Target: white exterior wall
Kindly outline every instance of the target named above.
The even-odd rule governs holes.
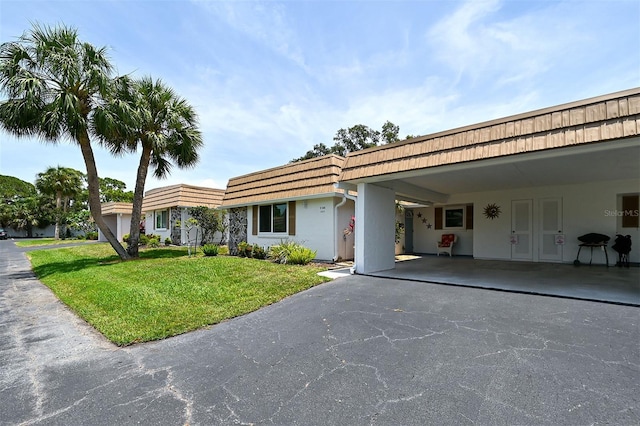
[[[349,255],[353,256],[353,249],[344,252],[345,243],[342,239],[342,232],[347,226],[354,212],[354,203],[350,200],[338,210],[338,230],[334,218],[334,207],[343,199],[334,197],[300,200],[296,200],[296,232],[294,236],[287,233],[259,233],[252,236],[253,210],[250,205],[247,212],[248,231],[247,240],[248,244],[258,244],[266,249],[271,246],[279,243],[283,240],[295,241],[317,251],[315,258],[319,260],[332,261],[338,249],[338,255],[344,258]],[[347,245],[353,246],[353,235],[347,237]],[[339,232],[339,240],[343,244],[337,244]]]
[[[416,252],[427,253],[435,253],[435,243],[443,233],[451,232],[458,235],[459,241],[454,248],[454,254],[467,254],[479,259],[494,259],[507,260],[511,259],[511,245],[509,239],[511,232],[511,200],[532,200],[533,251],[532,261],[539,261],[540,199],[558,197],[562,199],[562,216],[565,244],[562,248],[562,262],[569,263],[574,261],[578,252],[579,236],[592,232],[608,235],[611,239],[607,248],[610,264],[615,264],[617,253],[611,248],[616,234],[631,235],[632,241],[632,250],[629,257],[631,262],[640,262],[640,230],[636,228],[621,228],[621,218],[615,214],[621,210],[621,194],[640,193],[640,186],[637,180],[618,180],[620,181],[593,182],[582,184],[516,189],[452,195],[449,205],[473,203],[474,207],[474,230],[456,231],[428,229],[416,215],[420,211],[430,224],[434,224],[434,208],[414,209],[414,247]],[[496,203],[502,211],[499,217],[492,220],[485,217],[483,213],[484,207],[490,203]],[[598,249],[593,252],[593,264],[604,264],[605,260],[604,254]],[[590,253],[587,248],[582,250],[580,258],[583,263],[589,261]]]
[[[107,225],[118,241],[123,242],[123,235],[130,233],[131,214],[124,214],[120,213],[116,214],[105,215],[103,218]],[[107,242],[107,240],[103,233],[98,228],[98,242]]]
[[[466,255],[473,256],[474,233],[474,229],[467,229],[463,230],[457,229],[452,230],[448,229],[435,229],[435,207],[428,207],[426,208],[418,208],[414,209],[413,224],[413,237],[414,253],[437,254],[437,242],[440,241],[442,234],[455,234],[458,239],[453,248],[453,255]],[[476,207],[474,205],[474,228],[476,219],[475,214]],[[451,207],[465,207],[457,205],[451,205]],[[423,223],[423,219],[426,219],[426,223]],[[417,217],[419,213],[422,217]]]
[[[355,247],[356,251],[355,258],[356,272],[364,274],[395,268],[395,191],[370,184],[362,183],[357,186],[358,198],[356,205],[356,223],[355,227],[356,239]]]

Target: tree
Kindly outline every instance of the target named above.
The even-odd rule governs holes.
[[[8,224],[17,230],[24,230],[29,238],[33,236],[33,227],[45,227],[50,223],[49,219],[52,213],[47,206],[50,202],[50,198],[45,198],[39,195],[22,198],[9,205],[9,210],[10,218]]]
[[[294,159],[290,162],[296,162],[319,157],[326,155],[331,154],[331,148],[327,147],[324,143],[314,145],[312,150],[308,151],[305,155],[299,158]]]
[[[9,203],[14,200],[26,197],[35,196],[36,194],[36,189],[34,185],[28,182],[24,181],[12,176],[0,175],[0,202]]]
[[[31,30],[26,32],[14,42],[7,42],[0,44],[0,89],[8,98],[0,103],[0,126],[6,131],[18,137],[38,137],[47,142],[56,143],[65,138],[79,145],[86,166],[89,195],[89,208],[98,227],[122,259],[130,257],[113,234],[102,216],[99,188],[99,179],[91,141],[93,112],[110,90],[112,67],[106,55],[106,48],[96,48],[90,44],[79,40],[77,30],[62,25],[54,28],[34,24]]]
[[[101,201],[102,203],[111,202],[122,202],[133,203],[133,191],[126,191],[126,184],[118,179],[108,178],[100,178],[99,182]]]
[[[203,144],[196,113],[192,106],[175,94],[173,90],[160,81],[147,77],[137,80],[122,77],[117,80],[116,90],[105,106],[97,110],[95,118],[96,130],[102,141],[109,145],[115,154],[142,149],[137,172],[134,192],[129,244],[127,250],[129,256],[138,257],[139,228],[146,178],[150,165],[156,178],[164,178],[170,173],[172,162],[181,168],[193,167],[198,161],[198,150]]]
[[[58,166],[56,167],[49,167],[45,172],[37,174],[36,187],[41,193],[55,196],[55,231],[54,236],[56,240],[60,239],[60,231],[61,227],[66,221],[66,216],[69,205],[70,198],[76,195],[82,191],[82,182],[83,174],[75,169]]]
[[[303,156],[292,160],[291,162],[296,162],[308,159],[315,158],[330,154],[336,154],[344,157],[350,152],[358,151],[364,149],[384,144],[392,143],[398,141],[399,127],[387,120],[382,127],[382,131],[378,131],[361,124],[356,125],[346,129],[339,129],[333,139],[335,144],[328,148],[324,143],[317,144]]]
[[[221,211],[204,206],[190,207],[188,210],[189,215],[196,221],[197,226],[201,229],[202,237],[202,244],[213,242],[215,232],[219,232],[223,233],[222,239],[224,239],[225,224],[223,214]]]

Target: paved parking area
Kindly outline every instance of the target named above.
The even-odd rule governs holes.
[[[548,295],[573,299],[631,305],[640,307],[640,268],[636,266],[625,268],[611,266],[583,264],[577,267],[571,264],[506,261],[494,260],[480,260],[465,256],[443,256],[425,255],[421,256],[403,255],[395,265],[395,269],[373,273],[372,276],[481,288],[528,294]]]
[[[0,424],[84,425],[89,424],[228,424],[325,425],[522,424],[527,425],[640,424],[640,310],[636,307],[370,277],[349,276],[324,284],[248,315],[212,327],[161,341],[124,348],[113,346],[64,307],[30,272],[23,253],[15,251],[11,242],[0,241]]]

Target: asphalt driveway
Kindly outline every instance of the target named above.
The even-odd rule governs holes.
[[[184,425],[235,424],[320,425],[529,424],[533,425],[640,424],[640,309],[633,307],[369,277],[349,276],[314,288],[256,312],[209,328],[162,341],[117,349],[69,311],[30,273],[28,263],[11,241],[0,242],[0,424],[153,424]]]

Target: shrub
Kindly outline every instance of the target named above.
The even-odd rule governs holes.
[[[266,253],[263,247],[260,246],[256,244],[254,244],[252,248],[252,257],[256,259],[265,259],[266,257]]]
[[[86,239],[89,240],[97,240],[98,238],[98,232],[89,232],[87,233],[86,234]]]
[[[221,255],[229,255],[229,249],[227,245],[222,245],[218,247],[218,254]]]
[[[280,244],[270,247],[268,253],[268,258],[274,262],[284,264],[307,264],[315,258],[317,251],[314,251],[298,243],[291,241],[281,241]]]
[[[160,245],[158,238],[154,238],[149,238],[146,244],[148,246],[146,247],[154,248],[158,248]]]
[[[139,245],[148,245],[150,239],[152,239],[149,237],[153,237],[153,234],[146,235],[144,234],[140,234],[139,239]]]
[[[311,262],[316,256],[317,252],[309,248],[299,245],[294,248],[289,254],[288,263],[293,264],[305,265]]]
[[[249,244],[246,242],[240,242],[238,245],[238,255],[241,257],[253,258],[253,246]]]
[[[129,235],[128,233],[123,235],[123,242],[128,243],[130,242],[130,233]]]
[[[218,246],[214,244],[205,244],[202,248],[202,250],[205,256],[217,256],[219,251],[219,246]]]
[[[164,242],[165,246],[167,246],[171,245],[172,241],[169,237],[167,237]]]

